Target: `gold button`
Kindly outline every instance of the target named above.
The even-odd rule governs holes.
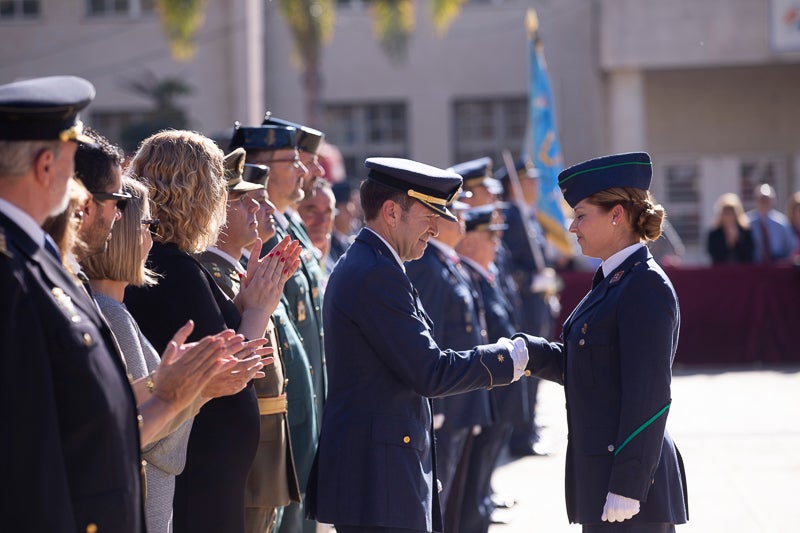
[[[609,444],[607,448],[608,451],[610,452],[614,452],[615,448],[616,447],[612,444]]]
[[[531,371],[527,369],[524,371],[524,375],[527,377],[530,377],[531,375]]]
[[[403,437],[403,442],[406,444],[410,443],[410,436],[407,435]]]
[[[578,344],[581,346],[584,346],[585,342],[585,340],[584,339],[580,339]]]
[[[138,426],[140,430],[143,428],[143,419],[142,415],[137,415]]]
[[[86,528],[86,533],[95,533],[99,530],[98,529],[97,525],[93,523],[89,523]]]
[[[471,325],[467,325],[465,329],[466,329],[466,332],[470,332],[472,331],[472,327]]]
[[[85,346],[90,346],[92,343],[92,339],[91,335],[87,332],[83,334],[83,339]]]

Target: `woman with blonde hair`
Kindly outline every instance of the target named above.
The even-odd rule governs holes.
[[[653,166],[648,153],[638,152],[598,157],[563,170],[559,176],[559,187],[575,214],[570,231],[575,234],[584,255],[602,259],[591,289],[563,324],[562,343],[526,335],[530,357],[527,370],[538,377],[564,385],[569,435],[566,462],[566,492],[568,521],[582,524],[583,533],[617,532],[656,533],[675,532],[675,525],[687,522],[688,512],[685,472],[681,458],[665,426],[671,402],[671,368],[676,353],[681,313],[672,283],[644,245],[660,236],[665,210],[655,203],[649,192]]]
[[[207,137],[195,132],[167,130],[157,133],[144,140],[131,162],[129,171],[148,185],[153,217],[160,220],[153,234],[154,243],[147,264],[160,278],[156,286],[127,288],[124,301],[148,338],[159,351],[175,328],[190,319],[196,324],[192,339],[231,328],[249,339],[262,338],[269,318],[280,299],[285,281],[299,266],[299,245],[284,238],[266,257],[258,259],[262,241],[257,240],[239,294],[232,301],[219,289],[213,278],[192,255],[214,243],[225,220],[226,192],[222,151]],[[211,400],[196,416],[189,440],[185,469],[176,482],[174,505],[174,529],[178,532],[244,532],[244,486],[259,440],[259,411],[253,386],[251,382],[237,394]]]
[[[158,225],[158,220],[150,218],[146,187],[129,177],[123,180],[124,193],[132,195],[119,221],[113,227],[109,244],[104,252],[87,257],[81,263],[82,269],[89,279],[94,298],[113,332],[125,361],[126,368],[133,381],[132,385],[143,424],[140,428],[143,456],[146,461],[146,497],[145,506],[147,529],[153,532],[171,532],[172,501],[176,476],[183,470],[186,448],[192,424],[192,417],[211,396],[237,392],[245,382],[245,375],[238,379],[238,385],[222,374],[232,371],[235,366],[244,371],[260,357],[256,353],[245,367],[231,358],[223,359],[241,348],[240,339],[231,332],[219,335],[217,341],[210,337],[195,346],[205,350],[196,367],[190,361],[189,346],[181,347],[178,361],[165,354],[164,363],[149,341],[144,336],[122,302],[125,289],[129,284],[138,286],[155,284],[156,278],[143,264],[152,245],[150,229]],[[177,405],[170,406],[153,404],[152,398],[160,394],[179,395],[185,399]],[[186,325],[180,334],[188,336],[191,326]]]
[[[713,264],[749,263],[753,262],[754,244],[749,220],[745,213],[738,195],[734,193],[725,193],[719,197],[715,205],[713,222],[707,238],[707,249]]]

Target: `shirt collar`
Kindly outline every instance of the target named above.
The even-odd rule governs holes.
[[[468,257],[461,255],[461,260],[473,267],[477,272],[489,282],[494,282],[494,276],[491,272],[475,261]]]
[[[630,256],[645,245],[642,243],[635,243],[615,253],[606,260],[602,262],[601,266],[603,270],[604,277],[606,277],[622,264]]]
[[[227,262],[237,270],[237,272],[244,274],[245,271],[239,262],[229,254],[214,246],[209,246],[206,250],[217,255],[221,258]]]
[[[428,242],[441,251],[448,257],[454,259],[459,259],[459,255],[454,248],[434,238],[430,238]]]
[[[273,214],[273,217],[275,221],[282,229],[286,230],[289,225],[289,221],[285,214],[281,213],[276,210]]]
[[[0,211],[19,226],[29,237],[41,247],[43,247],[45,242],[45,232],[28,213],[6,200],[0,197]]]
[[[404,273],[406,272],[405,267],[399,256],[393,247],[379,234],[370,228],[365,226],[365,229],[368,230],[377,236],[387,247],[391,252],[396,261],[402,269]]]

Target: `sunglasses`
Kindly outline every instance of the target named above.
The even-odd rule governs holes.
[[[103,201],[108,200],[116,200],[116,207],[120,212],[124,211],[129,201],[132,197],[130,193],[117,193],[95,192],[90,192],[95,200]]]
[[[160,223],[160,219],[144,218],[146,219],[141,219],[141,224],[144,225],[142,226],[147,225],[151,231],[153,231],[158,227]]]

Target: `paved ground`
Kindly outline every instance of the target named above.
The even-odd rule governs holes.
[[[683,455],[687,471],[690,512],[690,522],[677,528],[678,533],[800,533],[800,366],[788,367],[755,369],[695,368],[675,370],[672,388],[673,402],[667,427]],[[540,386],[538,422],[546,426],[545,437],[555,453],[552,457],[531,457],[508,462],[496,471],[494,479],[495,491],[518,499],[519,504],[507,513],[511,524],[491,526],[490,533],[580,532],[580,525],[568,525],[564,504],[564,462],[566,442],[566,428],[563,390],[556,384],[545,382]]]

